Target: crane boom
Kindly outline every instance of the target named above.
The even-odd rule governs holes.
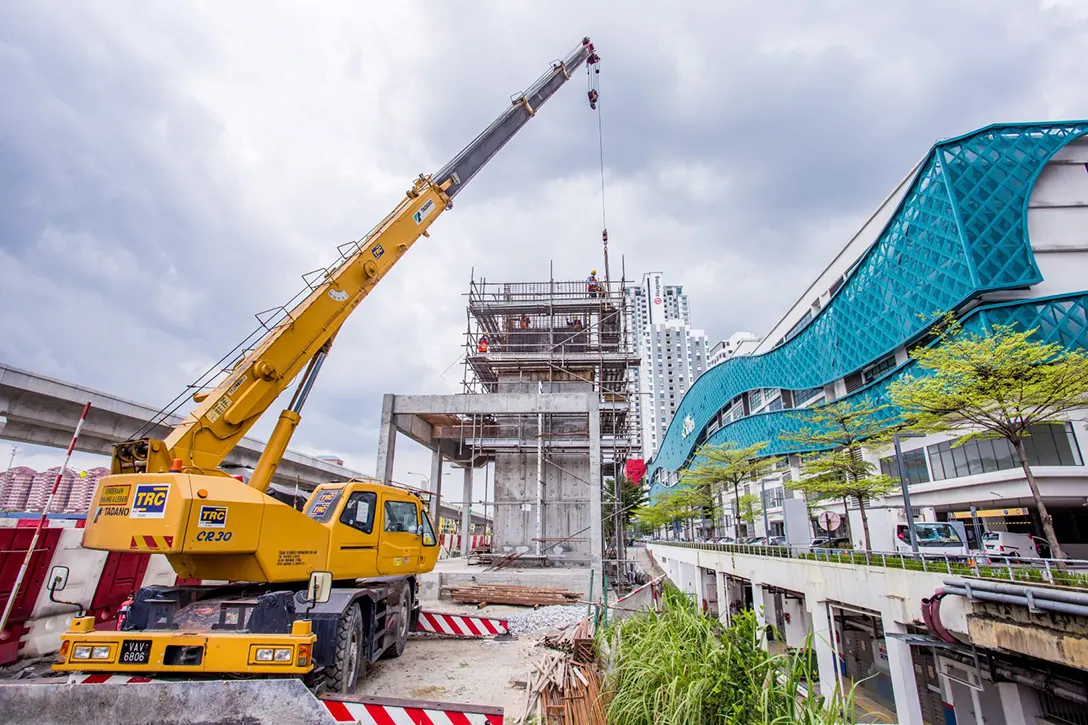
[[[453,198],[567,80],[580,65],[594,66],[599,59],[589,38],[585,40],[513,101],[507,110],[435,175],[420,175],[404,198],[366,237],[342,247],[339,262],[309,280],[310,293],[271,327],[253,350],[243,357],[213,391],[194,395],[197,405],[162,441],[147,439],[129,441],[115,446],[112,473],[159,473],[169,471],[214,475],[226,456],[297,376],[302,375],[290,405],[282,413],[250,480],[250,486],[265,491],[300,419],[300,411],[336,335],[351,313],[409,249],[452,204]],[[590,90],[590,103],[595,105],[595,90]]]

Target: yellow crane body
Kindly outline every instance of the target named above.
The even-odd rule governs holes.
[[[265,493],[301,419],[302,408],[334,340],[349,315],[440,216],[452,206],[453,198],[583,64],[595,72],[598,58],[588,37],[520,95],[485,131],[433,176],[420,175],[393,210],[364,239],[341,246],[337,263],[304,276],[309,290],[299,302],[267,322],[260,342],[242,352],[213,389],[192,395],[196,406],[163,440],[138,437],[115,446],[110,475],[100,479],[83,537],[84,547],[114,552],[163,553],[180,578],[229,582],[221,586],[149,586],[136,591],[116,632],[96,631],[93,617],[77,617],[62,641],[55,669],[65,671],[320,675],[331,690],[351,691],[365,662],[400,655],[420,613],[417,575],[432,571],[439,555],[437,536],[420,499],[415,494],[368,479],[317,486],[300,512]],[[219,469],[230,452],[295,379],[299,381],[289,406],[282,411],[247,484]],[[68,579],[56,566],[47,584],[52,602]],[[596,89],[590,89],[590,106],[596,107]]]

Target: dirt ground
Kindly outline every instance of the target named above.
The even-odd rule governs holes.
[[[382,660],[371,666],[365,679],[357,685],[356,694],[364,695],[496,706],[504,708],[506,722],[513,723],[520,714],[525,695],[525,688],[512,685],[511,680],[525,682],[533,661],[543,656],[544,651],[536,642],[550,629],[543,629],[504,641],[489,638],[469,639],[442,638],[429,635],[412,635],[400,659]],[[483,609],[443,602],[423,602],[424,609],[431,611],[501,617],[520,611],[525,612],[524,608],[495,605]]]

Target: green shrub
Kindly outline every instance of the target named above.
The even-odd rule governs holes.
[[[811,725],[855,722],[852,698],[838,699],[827,706],[817,693],[815,660],[807,647],[792,655],[773,655],[764,650],[764,638],[754,614],[749,612],[734,616],[730,628],[700,613],[689,598],[675,589],[668,589],[661,612],[637,614],[603,629],[600,635],[609,656],[606,690],[610,697],[606,718],[611,725],[782,725],[800,723]],[[799,697],[800,688],[814,694],[809,698]]]

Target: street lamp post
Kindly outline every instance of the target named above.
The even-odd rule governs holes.
[[[902,434],[894,431],[893,438],[898,474],[902,489],[906,516],[912,551],[916,556],[920,553],[914,521],[913,510],[910,498],[909,487],[909,482],[906,475],[900,443],[900,438],[924,437],[917,434]]]

